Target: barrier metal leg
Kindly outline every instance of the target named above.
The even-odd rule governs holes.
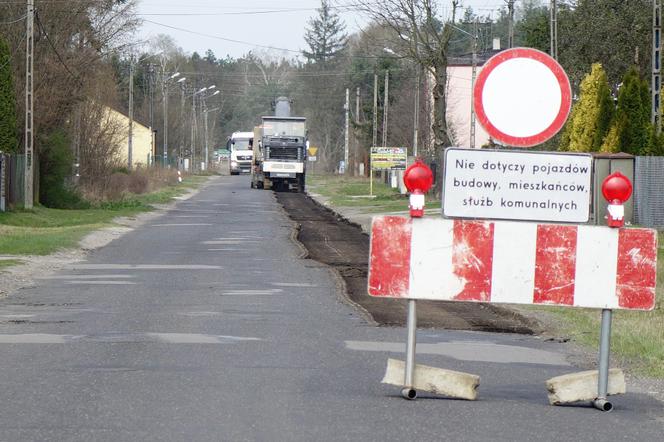
[[[404,387],[401,392],[403,397],[410,400],[416,399],[417,393],[413,386],[413,382],[415,365],[416,343],[416,331],[417,327],[416,306],[416,301],[411,299],[408,303],[407,330],[406,357],[406,361],[404,383]]]
[[[593,402],[593,406],[605,412],[610,412],[613,408],[612,404],[607,398],[609,370],[610,342],[611,328],[612,310],[608,309],[602,309],[599,362],[598,385],[598,396]]]

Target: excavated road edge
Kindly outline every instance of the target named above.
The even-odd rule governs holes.
[[[357,225],[350,222],[328,208],[321,205],[305,194],[288,192],[275,192],[276,198],[291,219],[299,225],[297,239],[308,251],[308,258],[327,265],[336,270],[345,283],[347,296],[351,303],[358,305],[371,316],[377,325],[388,326],[405,326],[407,306],[404,300],[369,297],[367,293],[367,276],[369,249],[369,236]],[[418,326],[422,328],[434,328],[527,334],[538,334],[542,329],[536,321],[506,307],[489,304],[450,302],[418,301]]]

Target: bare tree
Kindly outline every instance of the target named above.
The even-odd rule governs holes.
[[[88,99],[79,104],[79,110],[76,114],[77,122],[75,122],[78,132],[75,136],[77,138],[78,150],[76,154],[80,163],[81,186],[87,195],[101,195],[108,180],[114,169],[121,165],[121,150],[122,142],[126,136],[127,126],[114,116],[111,110],[111,106],[118,101],[115,89],[103,87],[113,83],[112,73],[108,67],[97,72],[94,79],[87,86],[84,92]]]
[[[448,49],[456,13],[460,0],[451,0],[451,12],[445,20],[433,0],[356,0],[355,6],[366,13],[378,24],[392,29],[397,37],[396,41],[388,42],[390,49],[412,60],[422,67],[433,79],[432,93],[433,99],[433,119],[432,128],[434,133],[436,152],[451,144],[451,135],[446,118],[447,96],[447,81]]]
[[[106,55],[127,43],[138,22],[134,14],[135,0],[83,0],[75,2],[38,2],[35,23],[35,76],[34,80],[35,96],[35,125],[38,133],[47,133],[61,126],[68,119],[75,104],[86,98],[82,92],[86,89],[86,85],[105,61]],[[0,33],[6,35],[13,53],[20,54],[24,47],[25,35],[24,22],[18,21],[9,26],[1,28]],[[24,76],[24,60],[17,56],[14,65],[16,84],[16,95],[20,97],[23,92]],[[20,17],[26,7],[19,2],[1,6],[0,16]],[[22,112],[23,101],[17,100],[18,112]],[[38,138],[34,143],[39,144]]]

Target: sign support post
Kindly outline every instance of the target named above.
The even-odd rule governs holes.
[[[633,188],[631,182],[623,175],[618,172],[616,172],[606,177],[602,184],[602,194],[609,203],[607,217],[607,225],[612,228],[624,226],[624,202],[628,200],[632,193]],[[607,412],[611,411],[613,407],[612,403],[607,400],[608,391],[610,355],[610,344],[612,313],[612,309],[602,309],[598,377],[598,391],[597,398],[593,401],[593,405],[600,410]]]
[[[370,165],[370,196],[373,196],[373,169]]]
[[[599,361],[598,384],[598,396],[593,402],[593,406],[603,411],[608,412],[612,410],[613,406],[607,399],[609,372],[610,341],[612,313],[612,309],[602,309]]]
[[[410,200],[410,213],[411,219],[420,218],[424,213],[424,195],[431,187],[433,183],[433,174],[431,170],[419,160],[415,160],[417,161],[405,171],[403,180],[405,185],[411,193]],[[417,318],[416,311],[416,300],[411,298],[408,302],[407,325],[406,359],[404,373],[404,387],[401,392],[402,395],[405,399],[412,400],[416,399],[417,395],[414,379],[416,347]]]
[[[417,327],[416,304],[416,299],[408,299],[407,327],[406,360],[404,382],[404,387],[401,392],[402,396],[407,399],[412,400],[416,398],[417,394],[416,390],[413,388],[414,384],[414,374],[416,347],[416,331]]]

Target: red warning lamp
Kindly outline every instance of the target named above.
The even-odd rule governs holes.
[[[607,225],[610,227],[620,227],[624,226],[624,204],[631,196],[633,188],[630,180],[619,172],[615,172],[605,178],[602,184],[602,193],[604,197],[609,203],[607,210]]]
[[[433,183],[433,174],[430,168],[418,158],[414,163],[406,169],[404,176],[404,182],[410,194],[409,203],[410,213],[411,217],[422,217],[424,213],[425,199],[425,194],[431,187]]]

